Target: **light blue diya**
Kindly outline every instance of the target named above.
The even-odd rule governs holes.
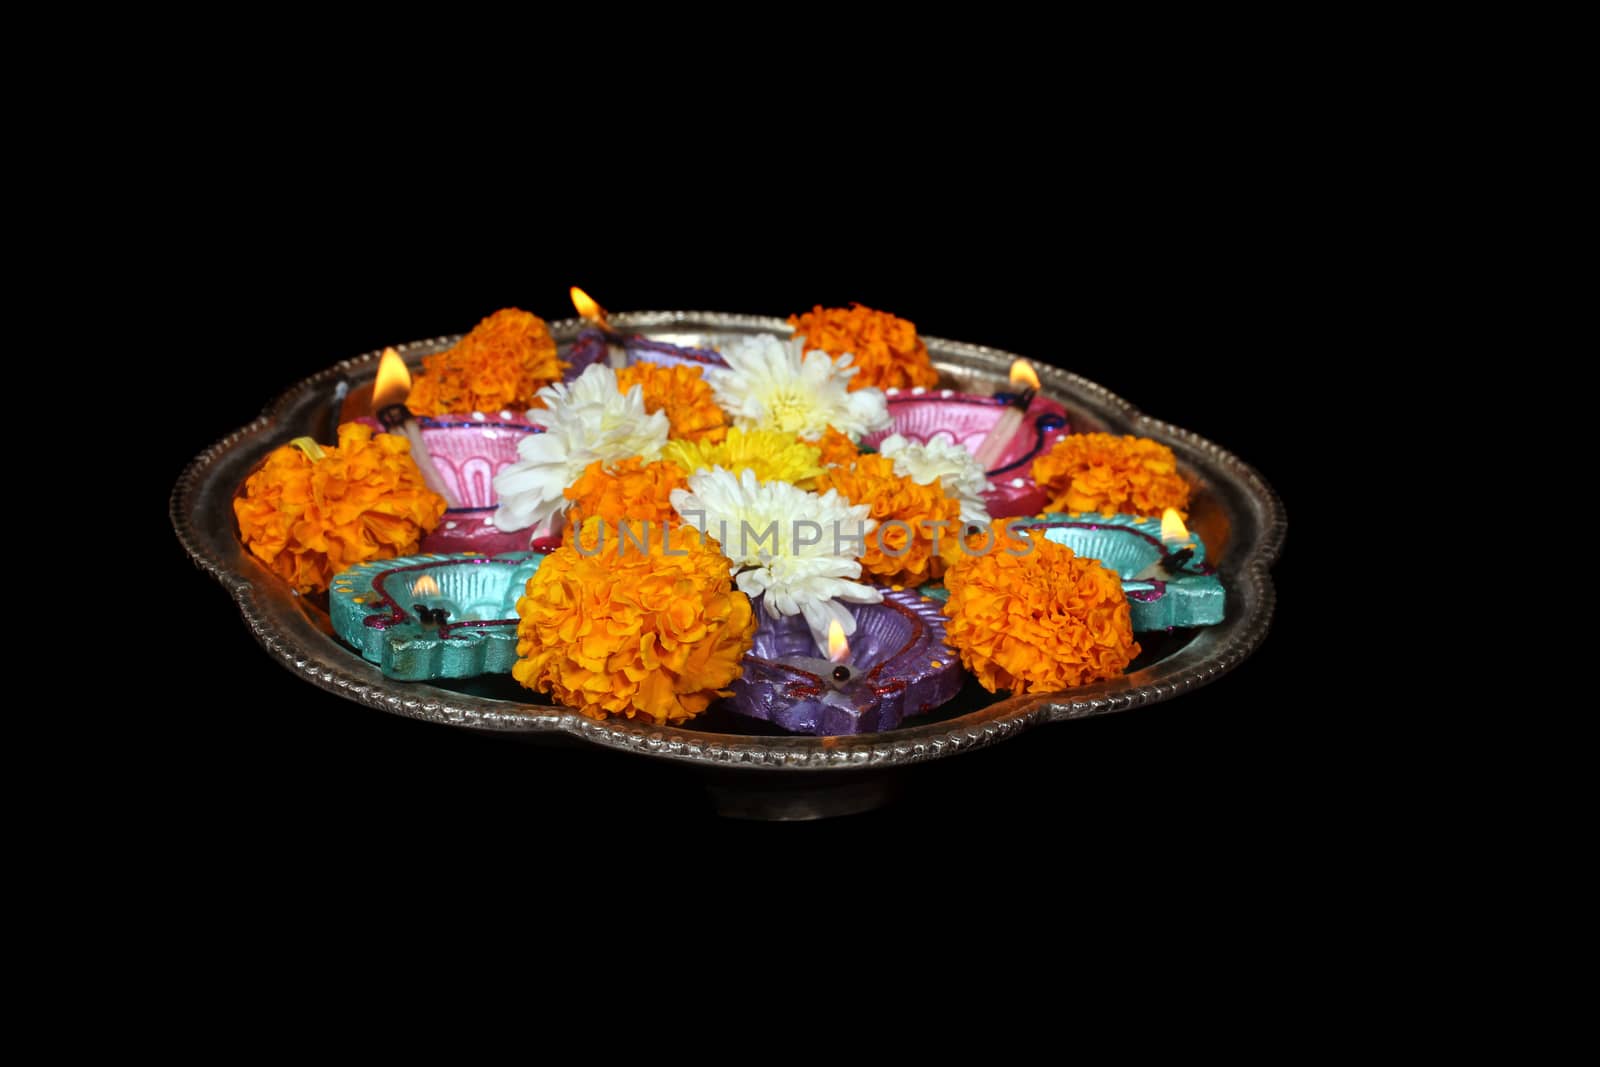
[[[1055,511],[1038,520],[1018,520],[1017,527],[1042,529],[1046,538],[1072,549],[1077,556],[1095,559],[1119,575],[1130,606],[1133,631],[1142,632],[1217,624],[1224,619],[1225,596],[1223,586],[1204,562],[1205,547],[1202,539],[1191,530],[1182,542],[1169,546],[1162,539],[1160,521],[1119,514],[1109,517],[1091,513],[1074,517]],[[1168,552],[1192,546],[1193,554],[1165,578],[1137,578],[1170,557]],[[948,599],[948,591],[940,584],[922,587],[921,593],[942,601]]]
[[[425,554],[370,562],[352,567],[336,576],[329,593],[331,620],[336,633],[390,678],[417,681],[509,672],[516,659],[517,631],[516,603],[545,555],[541,553],[519,552],[494,556]]]

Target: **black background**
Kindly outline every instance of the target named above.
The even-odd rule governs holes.
[[[312,164],[257,174],[271,192],[233,203],[185,240],[181,280],[191,329],[160,354],[162,367],[207,389],[157,436],[162,495],[194,454],[253,416],[280,390],[339,359],[393,343],[462,331],[499,306],[516,305],[551,319],[568,316],[567,285],[581,284],[613,312],[664,307],[778,315],[856,300],[912,319],[922,333],[991,345],[1068,368],[1104,385],[1156,416],[1201,433],[1257,466],[1282,495],[1291,517],[1291,537],[1276,571],[1279,613],[1264,646],[1235,672],[1203,690],[1152,708],[1034,731],[996,747],[912,771],[900,802],[868,815],[799,826],[757,826],[714,819],[696,771],[617,754],[481,736],[393,717],[323,693],[276,665],[255,643],[223,590],[191,566],[170,532],[155,546],[165,583],[161,602],[193,654],[156,790],[225,839],[280,844],[445,841],[471,829],[509,840],[542,841],[564,829],[623,828],[657,839],[813,848],[844,841],[897,841],[909,849],[958,828],[966,837],[1083,845],[1097,839],[1151,848],[1234,846],[1269,852],[1311,812],[1307,775],[1321,765],[1324,742],[1296,690],[1296,622],[1311,614],[1293,574],[1306,532],[1294,521],[1307,484],[1296,468],[1317,426],[1281,375],[1325,358],[1316,323],[1304,315],[1298,255],[1287,251],[1305,231],[1304,209],[1271,191],[1263,167],[1241,163],[1227,172],[1182,153],[1100,164],[1093,181],[996,150],[989,164],[966,172],[814,170],[782,155],[711,166],[680,145],[646,153],[563,154],[549,165],[560,177],[509,168],[432,183],[437,163],[409,164],[394,182],[377,169],[323,173]]]

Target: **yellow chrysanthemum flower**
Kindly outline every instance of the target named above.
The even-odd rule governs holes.
[[[783,481],[804,489],[811,489],[824,470],[820,449],[781,431],[763,430],[747,431],[734,427],[720,444],[682,440],[670,440],[662,451],[662,458],[678,464],[687,474],[719,467],[736,474],[748,469],[762,482]]]

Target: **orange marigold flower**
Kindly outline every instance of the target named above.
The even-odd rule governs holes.
[[[859,449],[848,436],[830,425],[819,441],[810,443],[821,449],[821,461],[824,466],[837,466],[851,464],[861,453]]]
[[[1169,447],[1149,439],[1098,433],[1068,434],[1031,465],[1035,482],[1050,496],[1049,510],[1077,512],[1097,511],[1108,516],[1119,512],[1141,516],[1158,515],[1171,506],[1185,516],[1191,488],[1178,473],[1175,456]]]
[[[945,573],[960,560],[973,556],[1006,551],[1018,552],[1029,551],[1027,530],[1019,525],[1014,531],[1010,525],[1026,521],[1018,518],[999,518],[990,520],[987,526],[967,524],[961,536],[953,536],[949,531],[940,539],[939,547]]]
[[[720,443],[728,433],[729,419],[715,401],[711,387],[704,379],[701,368],[697,366],[667,366],[641,362],[618,370],[616,374],[619,390],[625,394],[636,384],[641,385],[647,413],[664,411],[670,423],[669,438]]]
[[[439,415],[477,411],[494,412],[507,409],[519,412],[528,408],[541,387],[560,378],[565,364],[557,358],[557,346],[544,321],[532,313],[507,307],[484,319],[452,348],[424,358],[422,375],[417,378],[405,404],[415,415]]]
[[[1052,692],[1118,676],[1141,651],[1133,636],[1130,610],[1118,576],[1095,560],[1076,556],[1071,549],[1046,539],[1041,531],[1028,532],[1029,551],[1019,556],[998,540],[992,552],[964,557],[948,569],[944,581],[951,594],[942,611],[948,616],[947,642],[957,649],[964,667],[991,693],[1003,688],[1016,693]]]
[[[617,715],[658,724],[683,722],[701,713],[742,672],[742,657],[752,644],[757,621],[747,596],[733,587],[728,558],[691,526],[670,527],[671,554],[663,553],[662,528],[653,526],[648,553],[591,517],[579,531],[579,544],[560,547],[544,559],[518,602],[518,660],[512,672],[517,681],[595,720]]]
[[[672,489],[687,488],[687,473],[676,463],[661,460],[646,462],[639,457],[630,457],[614,464],[608,469],[603,461],[595,461],[588,466],[578,480],[564,490],[564,495],[574,502],[565,515],[567,524],[563,537],[565,543],[572,544],[572,531],[590,517],[598,517],[606,523],[608,531],[615,531],[623,520],[647,520],[653,532],[660,523],[679,521],[669,499]]]
[[[357,563],[415,553],[422,536],[436,526],[447,508],[444,499],[426,487],[404,435],[375,433],[365,424],[347,423],[338,428],[339,445],[322,449],[322,458],[314,461],[298,448],[286,444],[270,453],[263,466],[246,480],[243,495],[233,501],[242,539],[251,552],[300,592],[325,591],[334,575]]]
[[[935,529],[943,547],[953,539],[960,528],[960,502],[945,495],[939,480],[920,486],[911,478],[894,474],[893,461],[876,454],[864,454],[848,466],[830,468],[816,481],[819,495],[833,488],[853,504],[870,504],[872,517],[878,526],[868,538],[864,554],[860,557],[864,571],[883,580],[917,586],[943,573],[943,562],[934,552]]]
[[[851,365],[860,369],[849,381],[849,389],[853,390],[870,386],[884,388],[932,387],[938,384],[938,373],[932,366],[926,345],[917,335],[913,322],[854,303],[849,309],[814,306],[810,312],[787,319],[796,336],[805,335],[804,352],[820,349],[835,358],[847,352],[855,355]]]

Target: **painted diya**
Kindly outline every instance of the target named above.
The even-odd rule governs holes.
[[[472,552],[490,556],[529,548],[530,530],[503,532],[492,521],[499,502],[492,483],[495,476],[518,460],[517,445],[524,439],[543,430],[504,410],[492,419],[479,412],[469,416],[426,417],[419,420],[424,446],[457,505],[449,509],[437,527],[419,545],[424,551],[446,553]]]
[[[759,622],[752,650],[745,655],[743,676],[733,684],[732,710],[792,732],[819,736],[872,733],[896,728],[904,718],[927,712],[951,700],[963,685],[963,673],[957,658],[944,644],[945,626],[937,603],[912,591],[884,591],[882,604],[846,604],[857,625],[847,643],[837,633],[828,659],[818,656],[810,628],[801,615],[772,618],[757,606]]]
[[[1162,521],[1127,516],[1047,514],[1043,520],[1024,525],[1043,530],[1046,538],[1071,548],[1079,556],[1097,560],[1119,575],[1129,602],[1134,632],[1213,625],[1224,621],[1225,597],[1223,586],[1205,560],[1204,540],[1184,526],[1176,511],[1170,510]]]
[[[678,336],[676,344],[650,338],[640,333],[624,334],[611,328],[606,310],[580,287],[572,286],[569,294],[576,312],[589,325],[580,331],[565,357],[570,366],[566,374],[567,380],[574,379],[595,362],[607,360],[616,368],[640,362],[648,362],[668,366],[727,366],[708,337]]]
[[[579,376],[589,365],[610,359],[614,367],[646,362],[667,366],[726,366],[721,356],[711,348],[674,344],[637,334],[625,335],[596,327],[581,331],[566,356],[570,366],[565,376],[569,380]],[[703,344],[710,343],[689,338]]]
[[[928,712],[954,698],[964,681],[957,657],[944,646],[944,622],[937,603],[913,592],[885,590],[882,604],[849,605],[857,623],[854,635],[825,658],[818,656],[809,627],[800,616],[772,619],[758,608],[759,626],[730,703],[732,710],[791,732],[820,735],[857,734],[893,729],[906,717]],[[545,555],[520,551],[496,556],[423,554],[360,564],[339,574],[329,592],[329,613],[335,632],[388,677],[412,682],[509,673],[516,661],[517,627],[516,602]]]
[[[897,433],[921,445],[937,439],[959,444],[978,456],[994,433],[1002,436],[997,457],[986,471],[992,487],[982,495],[992,517],[1000,518],[1038,514],[1048,502],[1045,493],[1037,487],[1031,473],[1032,462],[1069,431],[1066,411],[1060,404],[1035,394],[1001,392],[990,396],[962,393],[947,389],[889,389],[885,391],[892,428],[865,436],[861,444],[874,448],[886,437]],[[1007,412],[1019,412],[1013,432],[1006,436]],[[1017,401],[1026,401],[1019,411]]]
[[[496,556],[423,554],[359,564],[337,575],[329,592],[329,613],[335,632],[390,678],[419,681],[509,672],[516,660],[517,626],[516,603],[544,556],[538,553],[520,552]]]
[[[493,478],[519,459],[518,444],[528,436],[545,432],[516,411],[504,410],[494,413],[476,412],[414,418],[413,441],[420,440],[451,504],[439,525],[421,540],[420,548],[428,552],[449,553],[469,552],[490,556],[530,549],[549,550],[559,543],[559,535],[545,536],[538,530],[501,531],[493,522],[499,503]],[[595,327],[582,332],[567,353],[563,381],[572,382],[591,364],[608,356],[613,341],[620,341],[626,363],[638,360],[668,364],[722,364],[714,350],[676,345],[638,335],[621,336]],[[402,402],[412,380],[400,357],[384,354],[395,378],[395,394],[385,398],[385,407]],[[371,416],[362,418],[376,429],[385,428],[386,423]]]

